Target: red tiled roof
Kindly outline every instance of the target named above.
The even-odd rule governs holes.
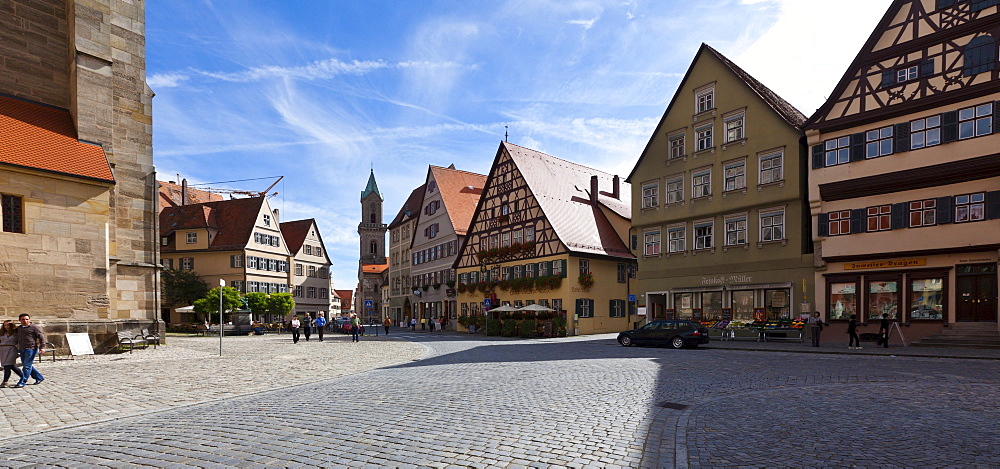
[[[410,195],[393,220],[388,226],[389,230],[403,222],[412,218],[419,214],[422,206],[422,197],[427,185],[425,183],[412,191]],[[406,211],[409,211],[409,215],[407,215]]]
[[[619,199],[611,198],[606,191],[613,187],[613,175],[591,168],[564,160],[533,150],[502,141],[500,151],[506,150],[524,179],[546,218],[562,243],[571,251],[620,257],[634,258],[624,241],[619,236],[603,211],[590,203],[591,176],[598,176],[598,203],[607,206],[625,219],[631,219],[631,193],[630,184],[620,180]]]
[[[218,229],[209,250],[228,250],[244,248],[250,240],[264,201],[264,197],[252,197],[250,198],[236,199],[166,208],[160,213],[160,227],[161,237],[179,229],[212,228]],[[164,251],[171,251],[173,246],[163,246]]]
[[[69,112],[65,110],[43,106],[0,95],[0,163],[76,176],[103,181],[114,182],[114,177],[102,147],[94,144],[83,143],[78,140],[76,130]]]
[[[362,273],[381,273],[388,269],[389,266],[387,262],[386,264],[362,264]]]
[[[159,205],[161,212],[163,208],[181,205],[181,199],[182,185],[171,182],[157,181],[159,185]],[[210,192],[188,187],[187,190],[187,204],[196,204],[213,201],[223,201],[224,197],[220,194]]]
[[[486,176],[479,174],[448,168],[444,168],[431,165],[430,170],[439,188],[445,209],[449,216],[454,230],[460,236],[466,235],[476,209],[486,181]]]
[[[351,290],[335,290],[336,294],[342,299],[342,306],[346,306],[348,310],[352,307],[352,303],[353,291]]]
[[[292,255],[296,254],[303,244],[310,230],[315,223],[314,219],[293,221],[280,223],[280,229],[285,240],[288,249]]]

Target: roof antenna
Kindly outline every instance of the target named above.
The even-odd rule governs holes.
[[[505,143],[509,142],[508,141],[508,133],[507,131],[508,127],[509,126],[505,125]]]

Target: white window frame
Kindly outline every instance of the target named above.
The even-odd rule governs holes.
[[[714,248],[714,221],[705,221],[703,222],[694,222],[693,227],[695,240],[694,249],[697,250],[706,250]]]
[[[711,172],[710,168],[705,170],[699,170],[692,173],[692,199],[711,196]]]
[[[740,113],[738,114],[724,119],[725,139],[725,143],[730,143],[745,139],[745,113]]]
[[[726,246],[738,246],[747,244],[747,216],[744,215],[730,217],[725,219],[725,237],[724,241]]]
[[[760,242],[764,243],[781,241],[785,240],[785,209],[772,210],[762,211],[759,212],[760,231],[759,229]],[[774,237],[775,226],[780,232],[780,237]],[[774,224],[775,216],[780,223]]]
[[[910,135],[911,149],[917,149],[940,145],[941,143],[941,115],[935,115],[924,118],[910,121]]]
[[[685,182],[683,176],[675,178],[665,181],[665,194],[666,200],[665,202],[667,205],[681,203],[684,201],[684,192]]]
[[[668,136],[668,159],[674,159],[685,156],[686,137],[685,133]]]
[[[762,154],[759,159],[759,183],[762,185],[783,181],[783,151],[778,151],[769,153]]]
[[[650,230],[644,231],[644,256],[650,257],[653,256],[659,256],[662,251],[662,245],[661,232],[658,228],[654,230]]]
[[[913,66],[906,67],[896,70],[896,83],[903,83],[908,81],[915,80],[919,75],[919,65],[911,65]]]
[[[695,114],[700,114],[715,109],[714,91],[714,87],[713,87],[695,92]]]
[[[678,253],[686,251],[686,226],[676,226],[667,228],[668,240],[668,253]]]
[[[271,226],[271,216],[267,214],[263,214],[263,224],[266,226]]]
[[[746,188],[746,159],[741,159],[741,160],[729,162],[724,167],[724,191],[734,191],[744,189]]]
[[[865,153],[867,159],[875,158],[892,154],[894,150],[894,127],[890,125],[865,132],[866,140]]]
[[[658,197],[659,181],[653,181],[642,184],[642,208],[646,209],[659,207]]]
[[[993,125],[992,119],[993,113],[993,103],[986,103],[971,107],[958,110],[959,123],[958,138],[962,140],[991,134]],[[963,131],[968,128],[970,131],[963,136]]]
[[[186,244],[196,244],[198,241],[198,233],[196,232],[189,232],[187,233],[186,234]]]
[[[829,167],[842,164],[846,164],[850,162],[850,136],[843,136],[837,138],[831,139],[824,142],[824,166]]]
[[[709,123],[708,125],[702,126],[695,129],[696,147],[696,152],[704,151],[712,149],[714,145],[713,137],[714,125]]]

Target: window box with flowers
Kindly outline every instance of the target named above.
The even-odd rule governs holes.
[[[595,280],[593,274],[588,272],[589,273],[581,274],[578,278],[578,283],[583,289],[588,290],[595,284]]]

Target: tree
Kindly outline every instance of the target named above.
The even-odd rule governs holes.
[[[173,307],[192,305],[197,300],[205,297],[209,290],[209,286],[195,271],[185,270],[169,269],[164,271],[162,275],[163,295],[164,306]]]
[[[254,318],[259,320],[263,320],[264,316],[268,311],[270,303],[270,300],[267,294],[262,292],[250,292],[245,295],[244,299]]]
[[[219,288],[217,287],[210,290],[204,298],[199,299],[194,302],[194,308],[197,313],[203,314],[210,318],[219,313]],[[240,294],[236,289],[229,287],[222,287],[222,298],[224,311],[234,311],[243,305]]]
[[[283,318],[283,317],[287,315],[293,310],[295,303],[291,294],[289,293],[272,293],[268,299],[268,312]]]

